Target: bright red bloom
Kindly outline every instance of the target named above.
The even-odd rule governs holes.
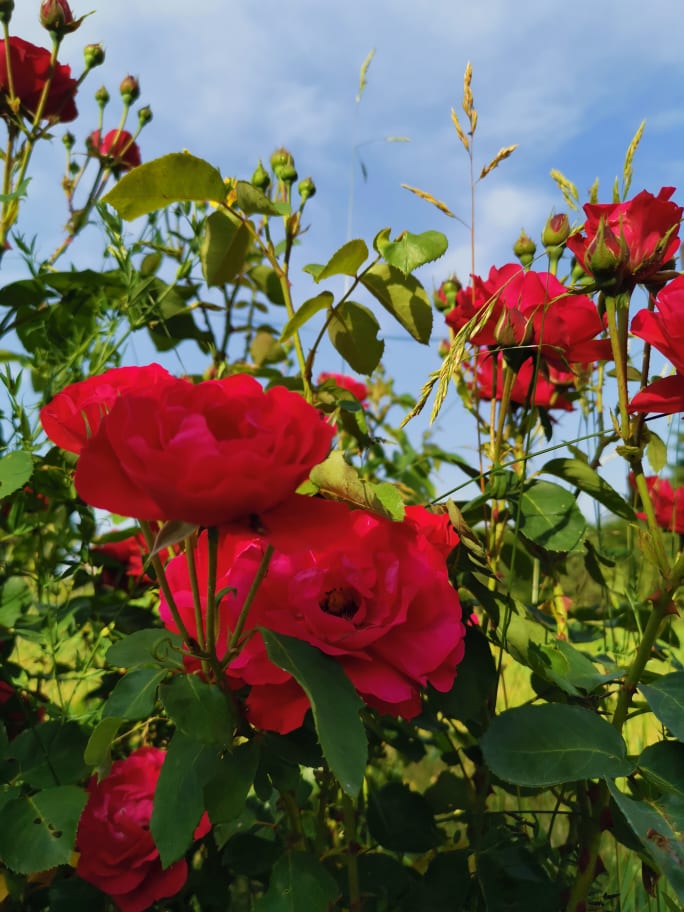
[[[133,140],[132,134],[125,130],[112,129],[100,140],[100,131],[93,131],[89,138],[90,147],[109,164],[113,171],[128,171],[141,164],[141,154],[138,146]]]
[[[362,403],[368,398],[368,390],[365,384],[347,375],[337,373],[323,372],[318,377],[317,384],[320,385],[328,380],[333,380],[336,386],[349,392]]]
[[[137,519],[179,520],[199,525],[217,525],[270,509],[285,499],[306,479],[311,468],[327,456],[334,432],[319,413],[299,395],[279,386],[265,391],[252,376],[238,375],[194,384],[170,377],[118,396],[82,450],[75,475],[76,490],[88,504]]]
[[[113,588],[126,587],[126,579],[138,584],[142,581],[150,583],[151,579],[143,572],[143,560],[147,553],[145,540],[142,534],[138,533],[116,541],[103,542],[92,547],[94,562],[103,566],[99,581],[104,585]]]
[[[535,361],[528,359],[517,369],[511,392],[511,402],[528,407],[534,406],[549,409],[573,410],[573,405],[564,394],[574,385],[574,375],[569,372],[559,371],[542,362],[535,373]],[[494,370],[494,353],[484,350],[478,352],[476,377],[470,381],[471,388],[476,387],[482,400],[502,399],[503,385],[503,354],[498,351],[496,378]],[[466,363],[465,368],[472,373],[472,366]]]
[[[143,912],[158,900],[177,895],[187,880],[187,862],[182,859],[163,869],[149,826],[152,814],[154,793],[166,753],[154,747],[142,747],[125,759],[115,761],[108,776],[100,781],[93,776],[88,785],[89,797],[78,826],[77,847],[80,853],[76,872],[79,876],[109,895],[122,912]],[[203,838],[211,827],[206,813],[195,830],[195,839]]]
[[[67,0],[42,0],[40,5],[39,18],[42,26],[50,31],[63,34],[74,30],[81,24],[75,22],[71,9]]]
[[[584,363],[611,358],[610,342],[594,338],[605,329],[595,305],[587,296],[573,294],[552,274],[525,270],[519,264],[508,264],[499,269],[491,268],[487,281],[474,277],[473,286],[458,293],[455,308],[446,315],[446,323],[456,332],[485,307],[491,306],[491,315],[481,330],[468,340],[474,345],[510,347],[524,347],[533,357],[540,346],[544,359],[562,369],[572,363]]]
[[[21,101],[22,107],[31,115],[35,114],[45,85],[49,77],[51,55],[49,50],[34,45],[20,38],[12,36],[9,40],[10,44],[10,56],[14,93]],[[77,81],[71,77],[70,66],[56,63],[47,98],[41,114],[42,119],[49,118],[57,122],[69,122],[78,117],[74,99],[77,91]],[[6,112],[9,87],[7,72],[7,62],[5,42],[0,40],[0,92],[3,97],[2,107]]]
[[[656,476],[648,476],[646,481],[653,506],[658,526],[667,531],[684,534],[684,485],[674,489],[669,481]],[[638,514],[641,519],[645,519],[645,513]]]
[[[400,524],[339,502],[296,496],[260,519],[264,528],[258,532],[230,527],[223,528],[219,542],[217,589],[227,593],[220,602],[217,644],[223,652],[268,544],[275,550],[247,618],[246,632],[259,626],[308,642],[339,662],[365,702],[383,712],[411,719],[421,711],[420,691],[429,684],[443,692],[451,687],[464,651],[464,632],[458,595],[449,582],[445,564],[446,544],[432,545],[434,535],[447,537],[445,530],[436,530],[443,520],[412,515]],[[301,726],[309,701],[295,680],[270,662],[260,635],[252,636],[226,671],[231,687],[251,686],[246,705],[248,719],[257,727],[284,733]],[[191,633],[196,633],[191,588],[184,554],[167,564],[167,578],[183,620]],[[201,534],[195,556],[201,594],[207,590],[207,537]],[[165,624],[173,630],[173,622],[163,598],[160,613]]]
[[[676,375],[657,380],[646,387],[631,399],[630,410],[636,412],[655,412],[669,414],[684,410],[684,276],[679,276],[662,288],[655,300],[657,311],[640,310],[634,317],[631,324],[631,332],[651,345],[668,358],[677,371]]]
[[[119,396],[128,391],[174,380],[172,376],[157,363],[141,367],[115,368],[67,387],[54,397],[49,404],[41,408],[40,419],[46,433],[53,443],[65,450],[78,454],[86,443],[97,431],[104,415],[108,413]]]
[[[584,210],[587,217],[582,233],[571,234],[566,245],[575,255],[582,268],[614,293],[631,291],[637,283],[648,282],[677,252],[679,245],[678,233],[683,209],[670,200],[675,188],[668,187],[661,189],[656,197],[644,190],[631,200],[621,203],[599,204],[585,204]]]

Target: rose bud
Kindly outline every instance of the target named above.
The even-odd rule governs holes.
[[[105,52],[103,46],[100,44],[90,44],[85,46],[84,51],[84,58],[85,66],[88,70],[103,64],[105,59]]]
[[[95,99],[99,107],[103,108],[109,103],[110,99],[110,95],[108,91],[103,84],[95,93]]]
[[[541,239],[545,248],[564,245],[570,233],[570,228],[568,216],[564,213],[559,213],[549,217],[542,232]]]
[[[271,182],[270,177],[263,165],[260,159],[258,165],[253,174],[250,181],[253,186],[265,192],[268,188]]]
[[[150,106],[145,106],[139,110],[138,115],[138,120],[140,128],[144,127],[144,126],[150,122],[153,118],[152,110]]]
[[[281,147],[275,151],[271,157],[270,163],[273,171],[278,179],[283,180],[283,170],[286,169],[294,170],[294,161],[293,157],[289,151],[283,147]]]
[[[138,79],[131,75],[127,75],[121,82],[119,89],[123,103],[128,106],[137,100],[140,95],[140,87]]]
[[[67,0],[42,0],[39,15],[41,25],[49,31],[53,32],[60,36],[76,30],[80,25],[82,20],[75,20]]]
[[[536,245],[533,240],[529,237],[522,228],[519,237],[513,246],[513,251],[515,255],[520,261],[522,265],[526,267],[531,265],[536,251]]]
[[[7,24],[9,23],[11,18],[14,7],[14,0],[0,0],[0,22]]]
[[[299,183],[298,188],[299,194],[303,203],[307,200],[315,195],[316,191],[316,187],[313,178],[309,177],[304,179]]]

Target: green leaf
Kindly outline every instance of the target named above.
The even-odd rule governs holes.
[[[213,825],[223,824],[236,818],[242,814],[249,791],[254,782],[259,760],[259,749],[254,741],[237,746],[232,753],[223,753],[213,775],[204,788],[204,796],[206,808]]]
[[[207,201],[222,202],[226,195],[226,187],[219,171],[207,162],[184,152],[168,154],[134,168],[120,179],[111,191],[104,196],[102,201],[112,206],[123,219],[131,220],[177,202],[186,201]]]
[[[7,867],[20,874],[29,874],[47,870],[69,862],[73,853],[78,822],[86,801],[86,792],[74,786],[60,786],[39,792],[30,797],[22,797],[8,802],[0,812],[0,858]]]
[[[667,464],[668,458],[667,444],[653,431],[649,429],[648,440],[646,447],[646,453],[649,463],[656,474],[660,473]]]
[[[395,521],[403,521],[405,509],[400,493],[396,486],[388,482],[373,484],[361,478],[355,468],[346,461],[342,452],[335,449],[324,461],[311,470],[310,480],[317,488],[333,498],[347,502],[361,508],[366,509]]]
[[[643,775],[660,789],[684,797],[684,743],[677,741],[664,741],[649,746],[644,749],[638,759],[637,764]]]
[[[571,492],[553,483],[541,481],[534,481],[527,486],[522,495],[509,498],[514,509],[518,508],[520,519],[518,529],[521,535],[539,547],[547,551],[568,553],[577,545],[585,534],[587,525],[585,519],[577,505],[576,499]]]
[[[440,843],[442,835],[436,826],[430,806],[424,797],[401,782],[390,782],[370,793],[368,809],[368,826],[372,838],[386,848],[394,851],[420,853],[428,851]]]
[[[15,451],[0,458],[0,498],[4,498],[23,487],[29,480],[33,471],[33,460],[30,453],[23,451]]]
[[[634,766],[626,760],[626,747],[620,735],[614,727],[595,713],[581,707],[558,704],[545,704],[518,707],[504,712],[493,720],[481,743],[487,764],[494,774],[505,781],[522,786],[545,787],[583,779],[625,776],[632,772]]]
[[[182,653],[183,640],[181,636],[161,628],[141,629],[114,643],[108,650],[106,654],[106,660],[111,666],[126,668],[133,668],[141,666],[177,668],[183,668]]]
[[[373,372],[379,363],[384,350],[384,342],[376,338],[380,327],[378,321],[369,309],[354,302],[346,301],[337,306],[328,326],[328,334],[331,342],[338,352],[356,372],[367,375]]]
[[[22,779],[25,783],[36,789],[75,784],[81,780],[87,771],[83,756],[87,737],[75,721],[65,723],[55,720],[51,720],[21,732],[12,742],[6,754],[17,761]]]
[[[145,718],[152,714],[155,705],[158,686],[168,673],[166,669],[160,670],[153,668],[140,668],[129,672],[118,681],[103,708],[102,717],[115,717],[129,721],[133,721]]]
[[[317,283],[326,278],[339,275],[355,276],[358,270],[368,257],[368,249],[366,243],[360,239],[354,239],[346,243],[336,251],[324,266],[314,275],[310,267],[306,268],[313,276]]]
[[[389,265],[397,268],[406,276],[421,266],[438,259],[445,253],[448,247],[448,240],[443,233],[430,230],[417,235],[404,231],[398,240],[390,241],[379,235],[376,238],[377,249]]]
[[[361,281],[366,288],[399,323],[418,341],[424,344],[429,342],[432,328],[433,316],[432,306],[425,290],[418,280],[410,275],[405,275],[397,268],[388,264],[378,263],[361,276]]]
[[[0,589],[0,626],[8,628],[12,627],[18,619],[31,604],[33,600],[32,592],[27,582],[22,577],[11,576],[6,579]]]
[[[646,850],[674,890],[680,902],[684,904],[684,842],[681,837],[684,830],[684,800],[679,796],[671,796],[658,802],[637,801],[625,795],[617,789],[614,783],[608,781],[608,788],[613,799]]]
[[[251,237],[248,226],[230,212],[216,211],[209,216],[205,222],[200,249],[200,256],[204,278],[209,286],[222,286],[230,281],[243,270],[247,254],[251,244]]]
[[[684,741],[684,672],[675,672],[656,679],[647,685],[640,684],[639,688],[645,696],[650,707],[660,722],[669,728],[673,735],[681,741]]]
[[[588,494],[595,500],[617,515],[629,521],[636,521],[636,515],[629,503],[590,466],[579,459],[560,458],[549,461],[540,471],[557,476]]]
[[[108,717],[100,720],[91,734],[84,751],[84,760],[87,765],[98,769],[101,774],[106,774],[111,766],[112,759],[111,754],[112,743],[125,720],[114,717]]]
[[[281,333],[280,342],[284,342],[291,337],[310,319],[318,312],[331,306],[335,297],[328,291],[324,291],[315,297],[308,300],[302,304],[292,318],[287,321]]]
[[[340,665],[333,659],[303,641],[267,630],[259,627],[271,661],[294,677],[306,693],[312,708],[317,733],[326,761],[345,792],[356,797],[362,785],[367,757],[367,739],[359,715],[363,703]]]
[[[171,739],[160,773],[155,792],[150,828],[155,843],[159,851],[162,867],[166,868],[183,856],[194,840],[194,833],[204,811],[203,789],[217,761],[217,748],[192,740],[177,730]]]
[[[317,859],[308,854],[297,852],[288,852],[277,861],[273,867],[267,892],[257,902],[255,908],[256,912],[328,912],[338,895],[339,889],[336,881]]]
[[[275,202],[271,200],[259,189],[247,181],[238,181],[236,185],[237,205],[245,214],[280,215],[289,215],[291,211],[290,205],[284,202]]]
[[[169,717],[180,731],[189,737],[204,743],[218,745],[224,747],[232,743],[233,731],[235,723],[233,713],[227,697],[217,686],[206,682],[195,675],[177,675],[169,682],[160,686],[159,697]]]
[[[573,696],[579,696],[583,693],[590,693],[609,682],[621,676],[622,672],[618,671],[608,674],[601,673],[590,659],[566,641],[558,640],[547,644],[529,643],[527,654],[528,663],[535,672]]]

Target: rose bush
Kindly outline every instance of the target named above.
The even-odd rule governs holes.
[[[319,375],[317,383],[320,385],[327,381],[332,380],[336,386],[349,392],[363,404],[368,396],[368,389],[365,384],[348,375],[328,372],[324,372]]]
[[[10,63],[15,97],[20,99],[22,107],[32,116],[36,114],[46,82],[51,78],[49,90],[41,114],[41,118],[63,123],[73,121],[77,116],[75,100],[78,84],[71,76],[70,66],[57,63],[50,78],[51,55],[49,50],[35,45],[16,36],[9,38],[10,54]],[[3,111],[5,117],[9,116],[8,104],[9,92],[9,83],[7,73],[8,62],[5,42],[0,42],[0,91],[3,97]]]
[[[113,386],[106,382],[103,398],[98,401],[98,385],[65,389],[62,401],[49,413],[48,432],[56,443],[63,431],[49,431],[56,412],[67,415],[62,429],[78,443],[83,437],[82,410],[101,419],[81,450],[75,478],[76,490],[88,504],[143,520],[179,520],[200,525],[216,525],[245,515],[265,511],[289,496],[306,477],[311,468],[326,457],[334,432],[320,414],[295,393],[278,386],[265,391],[253,377],[241,375],[195,384],[151,371],[152,384],[121,392],[118,373]]]
[[[533,359],[526,359],[516,371],[510,393],[510,401],[516,405],[573,411],[573,406],[566,394],[573,387],[574,375],[566,371],[560,371],[549,365],[543,359],[538,366]],[[477,354],[475,376],[468,381],[472,389],[476,389],[481,399],[502,399],[504,358],[501,352],[497,354],[483,350]],[[464,364],[465,370],[472,374],[472,367],[468,364]],[[494,368],[497,364],[496,374]]]
[[[352,510],[342,503],[297,496],[262,517],[263,532],[229,526],[222,531],[218,551],[217,590],[227,592],[219,606],[218,653],[224,656],[229,631],[233,630],[268,543],[276,549],[252,605],[245,630],[248,634],[260,626],[306,641],[337,660],[367,704],[382,712],[411,719],[421,711],[421,690],[429,684],[441,691],[450,689],[465,648],[459,596],[449,583],[444,559],[456,534],[447,530],[447,516],[418,518],[415,509],[404,523],[396,523],[362,510]],[[300,726],[308,706],[307,697],[293,678],[270,662],[260,635],[252,635],[226,670],[232,688],[250,685],[246,706],[248,719],[259,728],[285,733]],[[169,563],[166,577],[187,630],[197,635],[187,560],[183,554]],[[201,593],[206,591],[208,551],[207,536],[201,535],[195,555]],[[175,626],[164,599],[160,608],[163,621],[171,630]]]
[[[184,858],[163,869],[150,829],[154,794],[166,753],[154,747],[142,747],[124,759],[115,761],[108,775],[100,781],[93,775],[88,785],[88,800],[79,822],[77,839],[78,861],[76,874],[110,896],[122,912],[142,912],[158,900],[174,896],[181,890],[187,879],[187,864]],[[206,813],[195,830],[195,839],[201,839],[211,828]]]
[[[568,237],[567,245],[586,272],[615,293],[632,290],[636,284],[649,281],[675,255],[679,246],[678,232],[683,209],[670,200],[675,188],[665,187],[655,196],[644,190],[627,202],[602,204],[592,203],[584,205],[586,221],[581,231]]]

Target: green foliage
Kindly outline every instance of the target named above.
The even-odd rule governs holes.
[[[21,874],[30,874],[68,863],[72,854],[78,821],[86,801],[86,793],[72,784],[44,789],[34,795],[11,800],[0,809],[0,859],[11,870]]]
[[[380,328],[378,321],[370,310],[364,306],[351,301],[344,301],[335,308],[328,322],[328,333],[331,343],[352,369],[362,374],[371,374],[378,365],[384,350],[384,342],[376,338]]]

